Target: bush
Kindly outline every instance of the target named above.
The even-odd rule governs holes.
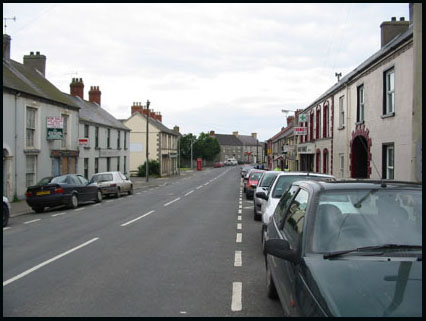
[[[149,176],[160,176],[160,165],[158,161],[154,160],[150,160],[149,163]],[[138,176],[141,177],[145,177],[146,173],[146,161],[144,164],[139,166],[138,169]]]

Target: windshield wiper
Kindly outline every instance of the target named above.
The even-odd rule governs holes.
[[[385,245],[371,246],[361,247],[359,248],[348,250],[337,251],[324,254],[324,259],[335,257],[349,253],[354,252],[368,251],[372,250],[393,249],[422,249],[422,245],[416,245],[396,244],[383,244]],[[368,253],[368,255],[375,255],[378,253],[376,252],[372,253]]]

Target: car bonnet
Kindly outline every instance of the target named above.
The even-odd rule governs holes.
[[[371,257],[359,257],[351,256],[351,258],[326,260],[319,256],[305,258],[306,270],[305,280],[319,302],[334,316],[356,317],[361,316],[375,317],[390,316],[422,316],[422,262],[405,259],[392,261],[376,260]]]

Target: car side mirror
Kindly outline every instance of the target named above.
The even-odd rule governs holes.
[[[276,257],[289,261],[295,264],[298,264],[300,260],[296,252],[290,248],[288,241],[281,239],[270,239],[265,242],[265,253],[269,254]]]
[[[260,191],[256,193],[256,197],[262,199],[266,200],[267,202],[268,198],[268,197],[265,192],[261,191]]]

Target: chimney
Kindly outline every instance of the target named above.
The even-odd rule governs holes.
[[[159,122],[162,122],[162,116],[160,112],[158,112],[156,118]]]
[[[257,139],[257,133],[252,133],[251,136],[255,139]]]
[[[6,59],[4,60],[9,61],[10,59],[10,47],[11,37],[9,35],[5,34],[3,34],[3,59]]]
[[[101,91],[100,91],[98,86],[92,86],[90,87],[89,96],[89,101],[93,103],[97,103],[100,107],[101,105]]]
[[[84,84],[82,80],[82,78],[72,78],[72,81],[70,85],[70,93],[72,96],[79,97],[82,99],[84,99]]]
[[[34,52],[30,52],[30,55],[25,55],[23,59],[25,67],[26,66],[37,70],[44,76],[45,76],[46,62],[46,56],[44,55],[40,55],[40,52],[36,52],[34,56]]]
[[[291,125],[292,126],[293,126],[294,116],[288,116],[287,119],[287,127]]]
[[[397,17],[393,17],[392,16],[391,21],[387,21],[383,22],[380,26],[381,30],[381,47],[383,47],[393,39],[397,36],[408,30],[409,25],[409,21],[405,21],[405,18],[401,17],[399,22],[396,18]]]
[[[234,131],[233,134],[235,137],[238,137],[238,131]]]
[[[215,131],[211,130],[210,132],[210,136],[215,136]]]
[[[131,107],[131,113],[132,115],[137,112],[141,113],[142,115],[142,107],[140,102],[133,102],[133,105]]]
[[[173,129],[173,131],[177,133],[178,135],[179,133],[180,128],[179,127],[175,125]]]

